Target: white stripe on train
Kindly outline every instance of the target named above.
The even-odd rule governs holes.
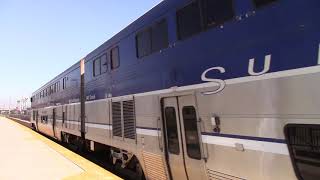
[[[202,139],[202,142],[208,144],[224,146],[235,148],[237,143],[243,145],[245,151],[246,150],[252,150],[265,152],[285,155],[289,155],[288,149],[286,144],[282,143],[272,142],[261,141],[242,139],[226,137],[213,136],[207,135],[201,135]],[[161,135],[161,131],[150,129],[140,128],[136,128],[136,130],[137,134],[150,136],[157,137]],[[113,130],[111,125],[106,125],[90,123],[86,123],[86,126],[93,128],[97,128],[109,130]],[[75,122],[69,121],[69,123],[74,124],[79,124],[79,122]]]
[[[231,147],[235,148],[237,143],[243,145],[244,149],[245,150],[249,149],[250,150],[260,151],[264,152],[280,154],[285,155],[289,155],[288,149],[286,144],[281,143],[269,142],[261,141],[249,140],[233,138],[225,137],[212,136],[206,135],[202,135],[202,142],[204,143],[218,145],[224,146]]]
[[[156,138],[159,134],[160,136],[160,131],[150,129],[140,128],[136,128],[136,130],[137,134],[144,135],[152,136],[156,136]],[[103,124],[87,123],[86,121],[86,126],[91,128],[95,128],[108,130],[112,130],[112,125]],[[80,123],[76,121],[66,121],[66,123],[77,125],[80,125]],[[60,121],[59,119],[58,121]]]

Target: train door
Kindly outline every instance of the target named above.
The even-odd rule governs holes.
[[[179,97],[175,97],[165,98],[163,102],[164,114],[164,123],[166,127],[164,133],[166,133],[167,140],[166,144],[167,148],[167,155],[169,163],[171,174],[173,179],[206,179],[205,167],[205,163],[202,158],[201,151],[201,143],[200,139],[201,135],[199,133],[198,122],[196,110],[195,100],[193,96],[181,96]]]
[[[39,131],[38,120],[39,122],[39,115],[38,111],[39,110],[35,111],[35,115],[36,125],[36,130]]]
[[[62,106],[62,126],[61,127],[62,129],[66,127],[65,125],[66,121],[66,117],[67,113],[66,115],[67,110],[67,106]]]
[[[56,123],[56,110],[57,109],[53,108],[52,113],[52,122],[53,132],[53,136],[56,137],[55,129]]]

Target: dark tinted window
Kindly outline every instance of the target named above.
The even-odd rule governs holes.
[[[152,26],[145,29],[138,33],[136,37],[137,57],[139,58],[150,55],[154,52],[157,52],[168,47],[168,28],[166,20],[165,19],[161,21]]]
[[[120,48],[116,47],[112,49],[111,48],[110,55],[111,65],[111,69],[115,69],[119,67],[120,65],[119,53],[119,49]]]
[[[62,112],[62,123],[66,122],[65,121],[65,112]]]
[[[167,22],[164,20],[159,23],[158,23],[152,27],[152,52],[161,51],[159,50],[164,49],[168,47],[168,33]]]
[[[97,60],[96,58],[93,62],[93,75],[96,76],[100,75],[101,73],[101,68],[100,70],[101,66],[101,60],[99,57]]]
[[[101,58],[101,73],[106,73],[108,68],[107,56],[105,53]]]
[[[197,126],[197,120],[195,108],[192,106],[186,106],[188,107],[183,107],[183,119],[184,123],[185,135],[186,141],[187,153],[190,158],[197,159],[201,159],[200,145],[199,140],[199,136]]]
[[[259,8],[263,6],[267,5],[276,1],[278,0],[253,0],[256,7]]]
[[[205,13],[206,24],[209,26],[215,26],[223,23],[228,20],[232,19],[234,16],[233,4],[233,0],[205,0],[203,5],[204,15]]]
[[[46,124],[48,123],[48,116],[41,116],[41,123]]]
[[[67,77],[63,78],[63,89],[67,88],[66,87],[66,81],[67,79],[65,78]]]
[[[178,35],[179,39],[184,39],[190,36],[200,32],[202,28],[201,25],[201,21],[200,10],[198,1],[194,1],[196,2],[193,2],[177,12],[177,13]]]
[[[306,125],[298,124],[290,124],[285,126],[285,130],[286,142],[288,146],[292,162],[297,175],[299,179],[308,180],[313,180],[320,179],[320,125],[314,125],[310,124]]]
[[[55,83],[54,86],[54,93],[58,92],[57,91],[57,83]]]
[[[165,110],[165,118],[167,131],[168,147],[168,151],[173,154],[179,154],[180,151],[179,146],[178,133],[177,128],[177,124],[175,108],[171,107],[166,107]]]
[[[137,49],[137,53],[139,58],[142,57],[149,55],[151,52],[151,30],[149,27],[148,29],[141,32],[137,34],[136,39]]]

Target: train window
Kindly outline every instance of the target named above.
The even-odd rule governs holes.
[[[161,51],[159,50],[164,49],[168,47],[168,30],[167,21],[165,20],[163,20],[161,21],[152,27],[152,39],[151,37],[152,45],[152,52]]]
[[[151,54],[151,28],[149,28],[137,34],[136,38],[137,54],[139,58],[146,56],[150,54]]]
[[[66,89],[67,85],[67,77],[63,78],[63,89]]]
[[[256,7],[259,8],[274,2],[278,0],[253,0]]]
[[[150,55],[152,52],[156,52],[166,48],[168,47],[168,30],[167,21],[164,19],[159,22],[151,27],[149,27],[145,29],[138,33],[136,37],[137,57],[140,58]]]
[[[184,126],[185,134],[186,141],[187,153],[190,158],[197,159],[201,160],[201,155],[199,137],[197,125],[197,120],[195,108],[192,106],[185,106],[182,111],[183,117]]]
[[[198,1],[195,1],[185,7],[177,11],[177,16],[178,34],[178,38],[181,40],[185,39],[191,36],[200,32],[201,32],[202,29],[201,20],[200,10]]]
[[[226,21],[230,20],[231,19],[235,16],[233,6],[233,0],[205,0],[203,4],[203,9],[205,16],[206,25],[209,26],[216,26],[222,24]]]
[[[58,92],[57,91],[57,84],[55,82],[54,87],[54,93]]]
[[[176,116],[176,112],[174,107],[166,107],[165,110],[165,119],[167,132],[168,146],[168,151],[173,154],[177,154],[177,156],[180,152],[179,141],[178,137],[177,123]]]
[[[107,55],[108,54],[103,54],[105,55],[101,56],[101,74],[106,73],[108,68]]]
[[[62,123],[66,122],[65,121],[65,112],[62,112]]]
[[[295,172],[298,177],[298,179],[311,180],[319,179],[320,177],[320,125],[304,124],[290,124],[286,126],[284,132],[285,132],[286,142],[288,146],[291,159]]]
[[[41,116],[41,123],[46,124],[48,123],[48,116]]]
[[[120,65],[119,51],[119,47],[118,46],[116,47],[112,49],[111,49],[110,53],[111,67],[112,70],[118,68]]]
[[[95,77],[100,75],[101,73],[101,60],[102,59],[98,58],[94,60],[93,63],[93,76]]]

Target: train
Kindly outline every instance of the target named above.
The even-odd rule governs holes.
[[[31,98],[32,113],[31,122],[36,130],[59,141],[93,152],[105,152],[105,160],[117,167],[135,172],[137,179],[162,180],[170,179],[209,180],[286,180],[296,179],[313,180],[320,179],[320,95],[320,22],[320,0],[164,0],[76,63],[34,92]]]

